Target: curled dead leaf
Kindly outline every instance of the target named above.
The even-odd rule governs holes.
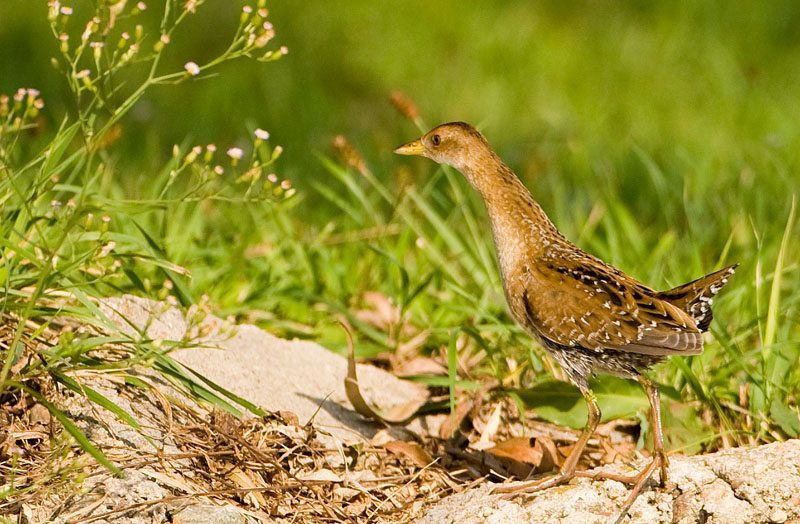
[[[405,404],[396,405],[382,413],[372,407],[363,397],[360,390],[357,377],[353,342],[351,332],[345,324],[340,323],[346,334],[348,345],[348,371],[345,380],[345,391],[348,399],[358,413],[364,417],[390,424],[400,424],[409,420],[427,400],[427,396],[409,402]]]
[[[349,501],[354,498],[361,494],[361,491],[359,490],[347,487],[337,487],[332,490],[335,499],[341,501]]]
[[[515,437],[502,442],[485,451],[499,458],[509,472],[520,478],[527,478],[531,473],[550,471],[558,464],[558,452],[553,441],[546,437],[531,438]]]
[[[499,428],[500,424],[503,407],[502,403],[497,403],[490,417],[481,432],[479,442],[483,443],[487,443],[493,440],[494,436]]]
[[[536,445],[540,445],[544,453],[540,471],[545,471],[552,469],[556,466],[560,467],[562,465],[564,457],[559,451],[554,441],[548,437],[543,435],[536,438]],[[546,463],[547,460],[552,460],[552,464]]]
[[[425,329],[421,331],[408,340],[399,344],[396,353],[397,360],[401,362],[410,359],[416,358],[420,349],[423,348],[430,335],[430,330]]]
[[[447,367],[442,363],[429,357],[423,357],[419,356],[406,360],[394,359],[390,358],[393,373],[400,376],[422,375],[437,376],[447,376]]]
[[[423,449],[422,449],[417,443],[394,440],[383,445],[384,448],[396,455],[407,458],[417,466],[423,468],[427,466],[435,460]]]
[[[392,326],[397,324],[400,319],[399,309],[394,305],[389,297],[377,291],[366,291],[363,296],[364,300],[373,307],[370,309],[360,310],[356,312],[356,317],[361,321],[372,325],[383,330],[387,330]]]

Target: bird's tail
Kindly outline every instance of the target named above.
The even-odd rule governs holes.
[[[673,289],[659,293],[659,298],[667,301],[690,314],[694,319],[699,330],[704,333],[708,328],[713,316],[711,308],[714,296],[727,282],[729,278],[735,271],[738,263],[725,268]]]

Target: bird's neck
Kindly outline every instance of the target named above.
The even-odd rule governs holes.
[[[508,261],[507,257],[516,257],[515,251],[523,249],[531,256],[540,255],[554,243],[559,243],[564,238],[558,231],[542,209],[512,170],[503,164],[497,156],[492,154],[479,163],[473,163],[471,167],[464,170],[469,181],[482,196],[488,212],[501,265]]]

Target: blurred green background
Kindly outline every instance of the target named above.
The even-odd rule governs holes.
[[[278,43],[289,47],[290,55],[276,64],[257,64],[244,60],[226,67],[217,77],[151,91],[125,124],[124,139],[117,146],[132,174],[160,166],[175,142],[232,142],[246,133],[245,123],[265,128],[287,149],[280,168],[297,183],[322,175],[315,153],[328,153],[330,137],[341,132],[356,144],[381,174],[404,161],[391,156],[391,147],[417,134],[387,103],[390,90],[400,90],[416,101],[427,124],[463,119],[481,127],[506,161],[527,178],[540,171],[550,176],[570,176],[571,167],[558,158],[566,146],[571,164],[615,162],[640,147],[683,177],[703,162],[721,174],[701,188],[710,198],[767,184],[784,195],[797,185],[793,179],[762,181],[759,167],[779,161],[787,171],[796,166],[800,123],[800,32],[800,4],[793,1],[727,3],[722,1],[538,2],[514,1],[495,2],[462,0],[361,3],[336,0],[269,3]],[[63,81],[48,63],[57,48],[47,26],[45,1],[4,0],[0,5],[1,92],[8,93],[23,85],[42,89],[50,117],[57,121],[66,109]],[[189,59],[202,63],[225,45],[238,20],[238,9],[225,0],[214,0],[200,8],[193,23],[182,27],[164,69],[179,68]],[[755,172],[729,177],[749,165]],[[146,14],[159,17],[155,0]],[[78,15],[83,2],[74,2]],[[629,188],[635,195],[637,180]]]

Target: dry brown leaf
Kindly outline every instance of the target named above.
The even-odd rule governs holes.
[[[302,427],[294,425],[277,425],[270,428],[275,432],[288,438],[298,440],[304,440],[307,436],[307,431]]]
[[[345,514],[350,517],[356,517],[362,515],[370,508],[370,504],[368,499],[364,499],[348,504],[342,509]]]
[[[560,453],[554,441],[547,436],[544,435],[536,437],[536,445],[542,447],[543,453],[543,457],[540,466],[540,471],[547,471],[554,468],[556,466],[561,466],[565,457],[565,456]]]
[[[390,358],[392,362],[392,370],[394,374],[402,376],[421,375],[443,376],[447,374],[447,367],[443,364],[431,358],[418,356],[408,360],[395,362]]]
[[[348,344],[348,371],[345,380],[345,389],[348,399],[358,413],[367,418],[380,421],[389,424],[400,424],[410,419],[427,400],[427,396],[391,408],[381,414],[371,407],[363,397],[360,390],[357,377],[356,366],[352,336],[349,329],[346,325],[341,324],[346,333]]]
[[[435,460],[423,449],[416,443],[396,440],[383,445],[384,448],[398,456],[404,457],[410,460],[416,465],[421,468],[424,468]]]
[[[425,330],[421,331],[405,342],[400,343],[397,348],[395,355],[395,358],[400,361],[404,361],[415,357],[419,351],[426,343],[430,334],[430,330]]]
[[[499,428],[503,406],[502,403],[498,403],[492,413],[492,414],[484,427],[479,440],[480,443],[487,443],[491,441]]]
[[[471,399],[457,403],[455,412],[452,415],[447,417],[441,425],[439,431],[439,437],[443,439],[447,439],[451,438],[463,420],[470,412],[475,404]]]
[[[396,440],[396,437],[393,437],[390,431],[384,428],[385,429],[378,430],[368,442],[373,446],[380,447],[389,442]]]
[[[239,488],[250,489],[264,488],[268,487],[257,473],[243,470],[239,467],[235,467],[227,477]],[[257,509],[268,507],[267,501],[264,495],[258,491],[249,491],[242,498],[245,503],[252,506]]]
[[[364,310],[360,310],[355,313],[357,319],[383,330],[387,330],[390,326],[395,325],[399,322],[399,311],[388,296],[376,291],[366,291],[363,296],[364,300],[373,307],[372,309]]]
[[[535,440],[530,438],[522,437],[515,437],[499,443],[494,447],[486,451],[498,457],[503,457],[538,466],[542,459],[543,453],[541,446],[537,449],[535,446]]]
[[[516,437],[507,440],[486,451],[499,458],[513,475],[524,479],[534,472],[550,471],[555,467],[558,461],[558,452],[553,441],[546,437],[540,437],[535,439],[520,437]]]
[[[389,423],[402,423],[412,418],[419,409],[428,400],[424,398],[422,399],[416,399],[403,404],[399,404],[385,410],[381,416],[382,420]]]
[[[344,481],[349,485],[358,487],[363,482],[368,482],[375,481],[377,478],[376,473],[368,469],[363,470],[355,471],[348,471],[343,474]]]
[[[361,494],[361,491],[359,490],[347,487],[337,487],[332,490],[334,497],[338,500],[344,501],[348,501],[352,499]]]
[[[297,474],[297,478],[300,480],[307,481],[334,482],[342,482],[342,477],[329,469],[320,469],[307,472],[302,472]]]

